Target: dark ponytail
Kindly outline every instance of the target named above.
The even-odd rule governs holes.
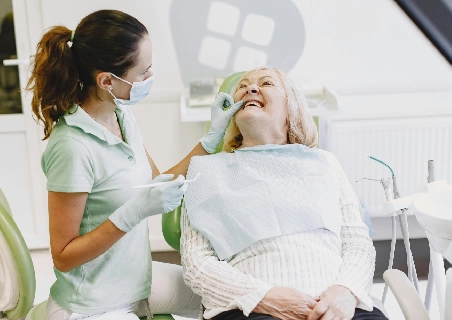
[[[32,105],[32,110],[38,121],[42,121],[44,125],[44,140],[49,137],[55,123],[75,104],[81,104],[88,96],[89,88],[96,85],[95,78],[98,71],[111,72],[122,77],[128,70],[136,64],[140,42],[148,32],[144,25],[132,16],[117,10],[99,10],[85,17],[78,25],[71,42],[72,31],[63,26],[56,26],[49,29],[38,44],[27,89],[33,92]]]
[[[81,89],[77,93],[78,73],[73,54],[68,44],[73,32],[64,26],[55,26],[45,33],[42,39],[38,44],[31,75],[26,89],[33,91],[32,106],[32,110],[37,119],[44,123],[44,140],[48,138],[55,122],[70,108],[73,103],[78,103]]]

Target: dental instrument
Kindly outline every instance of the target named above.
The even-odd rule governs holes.
[[[427,311],[428,312],[429,312],[432,298],[434,281],[434,274],[433,269],[432,260],[430,260],[429,265],[429,270],[427,284],[424,302],[424,305]],[[428,163],[428,175],[427,179],[428,183],[431,183],[435,181],[434,166],[433,160],[429,160]]]
[[[402,207],[397,210],[384,210],[386,215],[391,217],[392,227],[392,233],[390,257],[388,266],[388,270],[392,269],[396,242],[396,232],[397,224],[396,217],[398,217],[407,256],[408,278],[413,284],[417,292],[419,292],[418,281],[416,270],[410,246],[409,237],[407,215],[406,208]],[[371,156],[366,156],[369,158],[387,167],[391,171],[392,178],[383,178],[379,180],[375,179],[364,178],[362,179],[378,181],[383,185],[386,199],[389,202],[401,197],[398,191],[395,175],[391,167],[381,160]],[[382,302],[385,302],[388,289],[388,285],[386,283],[385,285],[382,298]],[[392,181],[392,189],[391,186],[391,179]],[[361,179],[357,181],[363,180]]]
[[[452,269],[445,271],[444,258],[452,262],[452,220],[450,217],[450,209],[452,205],[452,185],[448,185],[446,180],[435,181],[433,159],[428,162],[428,183],[416,193],[397,199],[385,203],[383,207],[385,213],[394,212],[403,209],[408,209],[410,214],[414,214],[418,222],[425,230],[430,246],[430,261],[429,276],[424,304],[425,310],[429,309],[434,284],[436,291],[440,316],[440,320],[452,320],[452,306],[450,302],[452,290]],[[396,287],[392,286],[391,288],[396,296],[399,303],[404,299]],[[408,312],[412,306],[401,304],[402,310]],[[385,280],[396,275],[395,272],[384,276]],[[406,286],[404,290],[410,290]]]
[[[133,189],[149,188],[153,188],[164,184],[168,182],[158,182],[156,183],[142,185],[138,185],[131,188]],[[184,183],[190,183],[196,181],[198,177],[199,177],[201,173],[197,173],[195,177],[193,179],[185,180]]]

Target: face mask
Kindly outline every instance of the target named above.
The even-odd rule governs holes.
[[[130,93],[130,100],[116,98],[113,93],[109,91],[113,97],[114,102],[117,106],[130,105],[134,105],[138,102],[144,99],[149,93],[152,87],[154,80],[155,76],[154,72],[150,77],[143,81],[137,82],[132,83],[117,76],[111,73],[114,77],[131,85],[132,87]]]

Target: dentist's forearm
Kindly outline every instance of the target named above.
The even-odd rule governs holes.
[[[110,220],[107,220],[95,229],[84,235],[76,237],[65,246],[62,251],[58,252],[52,251],[52,256],[55,268],[62,272],[67,272],[88,262],[93,260],[101,255],[114,245],[117,241],[123,237],[126,233],[117,228]]]
[[[194,156],[202,156],[210,154],[206,151],[205,151],[201,144],[202,143],[198,143],[190,153],[176,165],[164,173],[167,174],[174,174],[174,178],[180,175],[186,176],[190,162],[191,158]]]

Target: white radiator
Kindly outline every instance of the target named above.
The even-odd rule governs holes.
[[[415,192],[427,182],[427,168],[428,160],[434,160],[436,180],[447,179],[448,183],[452,183],[452,115],[447,115],[407,117],[371,119],[362,117],[348,118],[331,118],[324,122],[321,133],[320,147],[335,154],[362,202],[369,210],[372,217],[380,216],[382,203],[385,199],[382,185],[378,182],[366,180],[355,182],[363,177],[375,179],[380,179],[384,177],[392,177],[389,169],[381,164],[367,158],[367,154],[383,161],[393,169],[401,196]]]

